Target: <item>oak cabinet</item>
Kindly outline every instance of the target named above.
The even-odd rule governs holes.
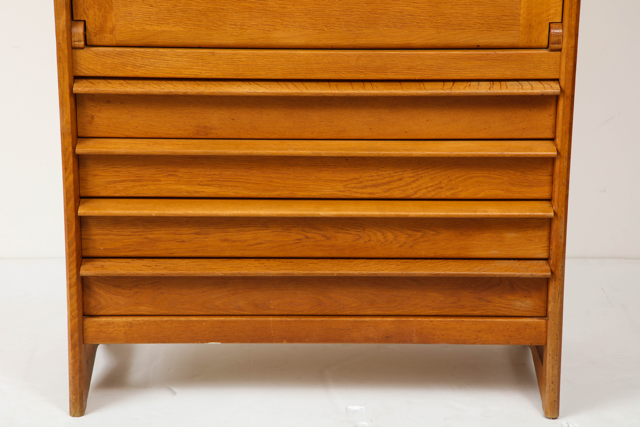
[[[103,343],[431,343],[529,345],[531,349],[546,417],[558,417],[566,218],[579,8],[579,0],[413,0],[187,1],[55,0],[63,161],[68,289],[70,408],[72,416],[84,415],[96,346]]]

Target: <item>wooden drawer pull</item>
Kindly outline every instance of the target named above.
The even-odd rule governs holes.
[[[509,157],[557,157],[557,150],[553,140],[480,140],[434,141],[416,140],[412,141],[398,140],[381,141],[377,140],[255,140],[187,139],[138,139],[116,138],[79,138],[75,152],[80,155],[156,155],[213,156],[271,156],[288,157],[292,156],[357,157],[484,157],[492,158]]]
[[[535,278],[549,278],[551,274],[548,262],[541,260],[415,260],[390,259],[382,260],[358,259],[217,259],[97,259],[84,258],[79,275],[87,277],[116,277],[120,276],[169,277],[211,277],[215,276],[236,277],[263,277],[267,276],[296,277],[348,277],[357,276],[380,277],[502,277]]]
[[[104,79],[88,79],[82,78],[75,81],[73,91],[77,94],[146,95],[236,96],[480,96],[503,95],[547,95],[556,96],[560,94],[560,87],[558,81],[551,80],[545,81],[536,80],[520,81],[445,81],[439,82],[427,81],[405,82],[364,81],[344,82],[292,81],[216,81]]]
[[[553,209],[550,202],[546,201],[344,201],[288,200],[222,200],[172,199],[81,199],[78,215],[82,217],[242,217],[284,217],[386,218],[553,218]]]

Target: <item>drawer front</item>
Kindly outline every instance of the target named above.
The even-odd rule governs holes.
[[[77,94],[78,133],[80,137],[179,138],[347,139],[553,139],[555,134],[556,96],[481,96],[246,96],[155,95]]]
[[[80,209],[83,257],[261,257],[382,258],[548,258],[550,219],[554,216],[550,202],[448,201],[370,201],[160,199],[82,199]]]
[[[79,160],[80,194],[86,197],[180,197],[263,198],[342,198],[365,199],[550,199],[551,193],[553,158],[421,157],[362,157],[276,156],[255,155],[223,156],[199,155],[195,156],[175,155],[81,155]],[[282,144],[276,141],[264,141],[265,146],[272,147]]]
[[[415,315],[546,316],[547,279],[534,278],[421,277],[83,277],[84,315]]]
[[[550,219],[430,218],[318,218],[174,217],[82,217],[81,222],[83,257],[259,257],[386,258],[548,258]]]
[[[211,1],[189,0],[185,1],[149,0],[143,2],[126,0],[74,0],[74,19],[86,21],[88,45],[101,46],[156,46],[268,48],[544,48],[548,45],[549,23],[562,21],[562,0],[456,0],[407,0],[400,2],[392,0],[329,0],[320,2],[313,0],[271,0],[267,2],[255,0]]]

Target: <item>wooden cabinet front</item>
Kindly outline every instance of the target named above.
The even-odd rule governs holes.
[[[227,48],[352,48],[356,49],[453,48],[547,48],[549,33],[549,23],[562,21],[562,0],[412,0],[380,0],[373,2],[365,0],[299,0],[295,1],[279,0],[264,1],[254,0],[177,1],[159,0],[136,1],[126,0],[74,0],[74,19],[86,21],[88,45],[100,46],[218,47]]]

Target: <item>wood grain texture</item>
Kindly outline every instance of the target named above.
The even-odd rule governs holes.
[[[334,316],[263,316],[259,317],[239,316],[98,316],[84,318],[84,339],[91,343],[245,343],[393,343],[527,345],[543,345],[546,341],[546,320],[542,318],[443,317],[378,317],[356,316],[352,317]]]
[[[555,137],[556,98],[549,96],[528,96],[382,97],[376,96],[358,97],[212,96],[112,95],[78,94],[78,132],[81,137],[169,138],[359,139],[546,139]]]
[[[548,334],[543,359],[544,383],[540,385],[544,390],[542,397],[545,416],[549,418],[558,418],[559,412],[563,311],[567,220],[571,147],[572,140],[573,118],[580,7],[580,0],[565,0],[564,9],[561,86],[564,94],[558,98],[558,112],[556,144],[558,148],[558,156],[554,168],[554,185],[552,202],[558,214],[552,222],[552,228],[550,248],[550,263],[553,274],[549,282],[548,314],[549,324]]]
[[[546,258],[548,254],[549,220],[554,216],[549,202],[411,201],[229,200],[174,199],[83,199],[79,211],[82,221],[84,255],[92,257],[270,257],[373,258]]]
[[[175,80],[147,79],[143,80],[125,79],[93,79],[81,78],[74,81],[74,94],[145,95],[182,95],[205,96],[467,96],[514,95],[560,95],[559,82],[551,80],[499,81],[451,81],[435,82],[431,81],[403,82],[371,81],[255,81],[219,80]]]
[[[311,0],[299,0],[293,3],[285,0],[260,1],[254,0],[215,2],[200,0],[179,1],[153,0],[135,2],[124,0],[76,0],[76,10],[84,12],[78,19],[87,19],[91,44],[107,46],[158,46],[266,48],[495,48],[546,47],[548,32],[544,28],[561,8],[562,0],[495,0],[489,3],[481,0],[461,0],[454,2],[443,0],[407,0],[400,2],[389,0],[368,1],[364,0],[328,0],[319,4]]]
[[[116,35],[115,37],[116,23],[114,5],[113,0],[73,0],[73,15],[75,20],[87,21],[87,40],[89,45],[105,45],[110,46],[116,44]]]
[[[551,219],[554,214],[550,202],[546,201],[360,201],[344,200],[340,201],[304,200],[245,200],[169,199],[82,199],[77,213],[82,217],[240,217],[248,218],[257,217],[278,217],[285,218],[316,217],[392,218],[540,218]]]
[[[277,277],[83,277],[84,315],[315,315],[449,315],[472,316],[546,316],[547,280],[522,278],[482,278],[372,277],[362,276],[340,277]]]
[[[295,156],[334,157],[338,156],[359,157],[466,157],[515,158],[527,157],[540,158],[554,158],[557,153],[555,142],[550,140],[459,140],[455,141],[445,140],[430,141],[426,140],[268,140],[180,139],[138,139],[116,138],[79,138],[76,147],[76,153],[80,155],[146,155],[231,156]]]
[[[521,0],[520,30],[520,47],[527,48],[533,48],[543,46],[547,46],[549,41],[549,24],[552,22],[558,22],[562,21],[562,14],[563,0]]]
[[[543,259],[549,256],[549,219],[459,218],[362,218],[238,217],[81,217],[83,255],[89,257],[260,257],[359,258],[500,258]]]
[[[69,360],[69,410],[72,417],[82,416],[85,412],[89,388],[96,351],[96,345],[87,345],[83,339],[83,324],[82,287],[79,272],[82,260],[81,253],[80,225],[77,213],[79,202],[78,164],[75,149],[77,138],[76,113],[76,105],[72,90],[73,80],[71,51],[72,53],[72,21],[70,0],[55,0],[54,2],[60,119],[63,183],[65,242],[67,289],[68,348]]]
[[[514,50],[508,49],[494,50],[324,50],[268,49],[203,49],[155,48],[88,48],[73,51],[74,75],[92,77],[218,79],[270,79],[275,80],[298,79],[356,80],[557,80],[560,70],[560,53],[541,49]]]
[[[71,39],[73,49],[83,49],[85,46],[85,21],[72,21],[71,28]]]
[[[387,259],[379,260],[357,259],[212,259],[133,259],[85,258],[80,271],[81,276],[92,277],[140,277],[214,277],[218,276],[235,277],[263,277],[267,276],[296,277],[348,277],[357,276],[380,277],[481,277],[540,278],[549,278],[551,273],[547,261],[499,260],[425,260]]]
[[[346,157],[297,157],[161,156],[128,156],[92,155],[80,157],[80,191],[82,197],[172,197],[269,198],[368,199],[551,199],[553,158],[414,158]]]

